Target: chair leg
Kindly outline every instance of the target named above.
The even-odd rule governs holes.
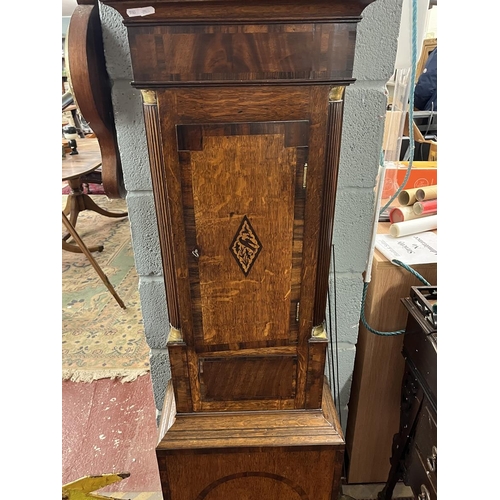
[[[62,211],[62,219],[63,223],[70,234],[82,251],[86,256],[106,286],[121,308],[126,309],[125,305],[117,293],[107,277],[101,268],[92,255],[88,248],[82,240],[74,227]],[[63,250],[65,245],[63,240]]]

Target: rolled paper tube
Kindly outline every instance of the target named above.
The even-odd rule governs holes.
[[[405,206],[403,207],[396,207],[392,208],[389,214],[389,218],[391,223],[401,222],[414,219],[419,217],[414,211],[413,206]]]
[[[430,216],[422,217],[415,219],[407,221],[392,224],[389,229],[391,236],[396,237],[401,237],[426,231],[429,231],[437,228],[437,215],[432,215]]]
[[[417,201],[421,201],[435,199],[437,198],[437,185],[433,185],[431,186],[427,186],[422,188],[418,188],[415,195],[417,200]]]
[[[413,188],[415,189],[410,189],[401,191],[398,196],[398,200],[401,205],[403,206],[407,206],[412,205],[417,201],[416,194],[419,188]]]
[[[418,215],[429,215],[437,213],[437,199],[432,199],[425,201],[419,202],[415,202],[412,207],[415,214]]]

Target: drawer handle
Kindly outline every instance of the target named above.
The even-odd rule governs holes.
[[[418,495],[417,500],[430,500],[430,494],[428,490],[425,485],[422,484],[421,487],[421,493]]]
[[[437,466],[437,449],[434,445],[432,448],[432,455],[427,457],[427,468],[429,472],[436,472]]]

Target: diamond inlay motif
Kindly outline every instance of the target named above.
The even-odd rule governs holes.
[[[231,245],[230,250],[244,274],[247,276],[262,248],[262,246],[247,217],[245,215],[235,236]]]

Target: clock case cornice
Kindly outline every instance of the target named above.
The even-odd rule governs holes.
[[[364,9],[375,0],[318,0],[307,2],[299,0],[281,0],[274,2],[266,0],[221,0],[217,1],[209,0],[153,0],[149,1],[125,0],[101,0],[103,4],[111,6],[123,16],[125,25],[134,24],[160,24],[165,22],[186,23],[201,23],[205,22],[218,23],[278,22],[301,22],[305,19],[316,22],[359,22]],[[147,15],[130,17],[126,11],[130,9],[141,9],[152,6],[156,12]]]

